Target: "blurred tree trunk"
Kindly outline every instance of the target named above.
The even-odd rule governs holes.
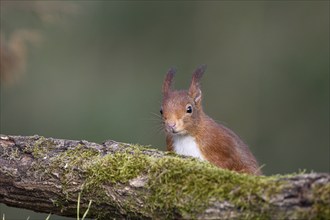
[[[261,177],[244,175],[218,169],[207,163],[188,158],[181,157],[156,150],[112,141],[108,141],[102,144],[98,144],[85,141],[77,141],[47,138],[36,136],[10,136],[2,135],[0,141],[0,202],[10,206],[29,209],[39,212],[52,213],[64,216],[73,217],[77,215],[77,196],[81,192],[80,208],[82,213],[87,209],[89,201],[93,201],[87,217],[100,219],[119,218],[135,218],[139,219],[154,218],[177,218],[188,219],[192,218],[209,219],[266,217],[273,219],[301,219],[316,218],[325,219],[330,216],[330,175],[323,173],[302,174],[282,176]],[[174,191],[170,190],[170,186],[174,186]]]

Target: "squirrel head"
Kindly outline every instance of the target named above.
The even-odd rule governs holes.
[[[161,108],[160,112],[162,116],[165,127],[166,132],[175,135],[182,135],[191,134],[197,125],[203,112],[201,103],[202,99],[202,93],[200,87],[200,80],[206,69],[206,65],[201,65],[194,71],[189,89],[187,90],[172,90],[173,79],[176,71],[173,67],[167,73],[164,81],[162,90],[163,94],[163,99]]]

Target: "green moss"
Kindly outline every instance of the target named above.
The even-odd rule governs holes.
[[[216,200],[220,201],[224,200],[229,201],[237,206],[242,210],[250,208],[254,208],[261,211],[260,216],[265,215],[262,211],[268,209],[259,205],[264,204],[264,200],[261,196],[267,188],[266,193],[270,195],[280,190],[278,184],[266,177],[246,175],[226,170],[220,169],[206,162],[200,162],[195,159],[182,159],[174,157],[164,157],[153,164],[149,171],[150,178],[149,187],[153,193],[149,199],[149,208],[161,210],[172,209],[177,210],[181,213],[193,213],[197,214],[205,209],[208,205],[209,201]]]
[[[116,153],[102,156],[96,151],[89,149],[84,149],[83,146],[78,146],[73,149],[60,154],[56,159],[61,163],[56,166],[65,167],[68,171],[79,166],[82,170],[86,177],[85,186],[87,190],[95,192],[99,191],[98,196],[100,200],[112,202],[115,206],[117,201],[113,201],[98,189],[104,184],[113,184],[112,187],[121,187],[130,180],[141,175],[148,175],[149,181],[147,185],[149,194],[146,198],[145,193],[136,196],[145,204],[144,209],[139,211],[151,215],[156,211],[165,213],[177,213],[184,216],[193,218],[209,206],[210,201],[228,201],[244,212],[243,218],[248,218],[267,219],[271,214],[265,200],[270,199],[272,195],[281,190],[279,182],[274,180],[279,177],[268,177],[247,175],[220,169],[206,162],[201,162],[196,159],[183,159],[179,157],[168,155],[162,158],[154,158],[141,153],[145,149],[138,146],[126,147]],[[137,207],[133,206],[136,199],[128,196],[124,204],[117,204],[128,208],[132,211]],[[243,210],[257,210],[254,212],[248,212]],[[173,215],[165,217],[171,218],[176,217]],[[67,181],[62,183],[66,185]]]
[[[139,149],[135,147],[132,148],[127,148],[125,152],[117,153],[98,158],[95,163],[90,166],[87,170],[88,174],[87,184],[89,185],[98,186],[104,183],[124,183],[133,178],[137,176],[142,172],[146,170],[146,168],[150,166],[150,157],[143,155]]]
[[[61,164],[59,165],[64,167],[68,170],[73,169],[78,167],[83,170],[91,164],[98,155],[99,157],[99,153],[96,149],[87,148],[83,145],[79,144],[78,145],[62,153],[58,154],[59,155],[54,158]]]
[[[312,189],[314,195],[313,195],[316,199],[315,206],[314,204],[312,211],[308,214],[315,216],[316,219],[329,219],[330,215],[330,205],[329,207],[330,201],[330,184],[327,184],[322,186],[320,185],[314,185],[314,187]]]
[[[123,190],[125,187],[125,183],[134,178],[146,172],[147,169],[150,165],[153,159],[143,154],[141,149],[145,150],[145,148],[139,148],[138,146],[126,147],[123,150],[116,153],[95,158],[94,162],[87,167],[86,174],[85,189],[87,193],[91,193],[99,199],[96,204],[100,204],[103,202],[110,203],[120,209],[123,207],[127,215],[132,217],[140,215],[135,213],[144,213],[144,217],[148,215],[145,211],[140,209],[136,204],[137,197],[144,201],[143,197],[144,193],[135,192],[134,195],[125,195],[125,199],[118,200],[105,194],[105,191],[101,189],[104,184],[111,184],[113,189]]]
[[[23,150],[24,153],[31,153],[35,159],[37,159],[45,157],[47,153],[54,149],[55,144],[52,140],[44,138],[43,136],[39,137],[38,138],[34,144],[32,146],[28,144]]]
[[[44,138],[45,137],[40,137],[35,143],[34,147],[34,151],[37,147],[40,151],[40,149],[43,149],[43,152],[47,150],[49,150],[53,149],[53,148],[55,144],[52,140]]]
[[[56,174],[60,176],[63,191],[66,191],[68,185],[75,175],[80,175],[86,173],[87,168],[91,166],[92,162],[93,164],[97,157],[98,158],[100,154],[97,150],[85,147],[84,145],[78,144],[78,145],[73,147],[73,148],[57,154],[56,156],[50,159],[50,164],[47,170],[50,175]],[[75,170],[79,170],[81,172],[76,172]]]

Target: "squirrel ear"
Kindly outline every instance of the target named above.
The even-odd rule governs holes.
[[[191,97],[193,98],[196,105],[199,105],[201,103],[202,97],[202,93],[200,89],[198,88],[197,92]]]
[[[168,93],[171,89],[172,82],[175,74],[176,73],[176,69],[172,67],[172,68],[169,69],[166,75],[165,80],[164,80],[162,89],[163,95],[169,94]]]
[[[192,77],[192,81],[188,92],[190,97],[193,98],[196,104],[200,104],[201,100],[202,94],[200,87],[200,82],[201,78],[204,73],[206,69],[206,65],[201,65],[195,70]]]

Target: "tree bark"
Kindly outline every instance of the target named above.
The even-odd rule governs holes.
[[[172,153],[164,152],[140,146],[110,141],[100,144],[84,141],[78,141],[48,138],[37,136],[15,136],[1,135],[0,142],[0,202],[10,206],[29,209],[38,212],[52,213],[64,216],[73,217],[77,215],[78,194],[81,193],[80,207],[82,215],[88,204],[92,199],[92,203],[87,217],[100,219],[121,218],[146,219],[151,218],[207,219],[250,218],[254,217],[276,219],[326,219],[330,217],[330,175],[326,173],[294,174],[282,176],[252,176],[219,169],[206,162],[202,162],[188,157],[180,157]]]

